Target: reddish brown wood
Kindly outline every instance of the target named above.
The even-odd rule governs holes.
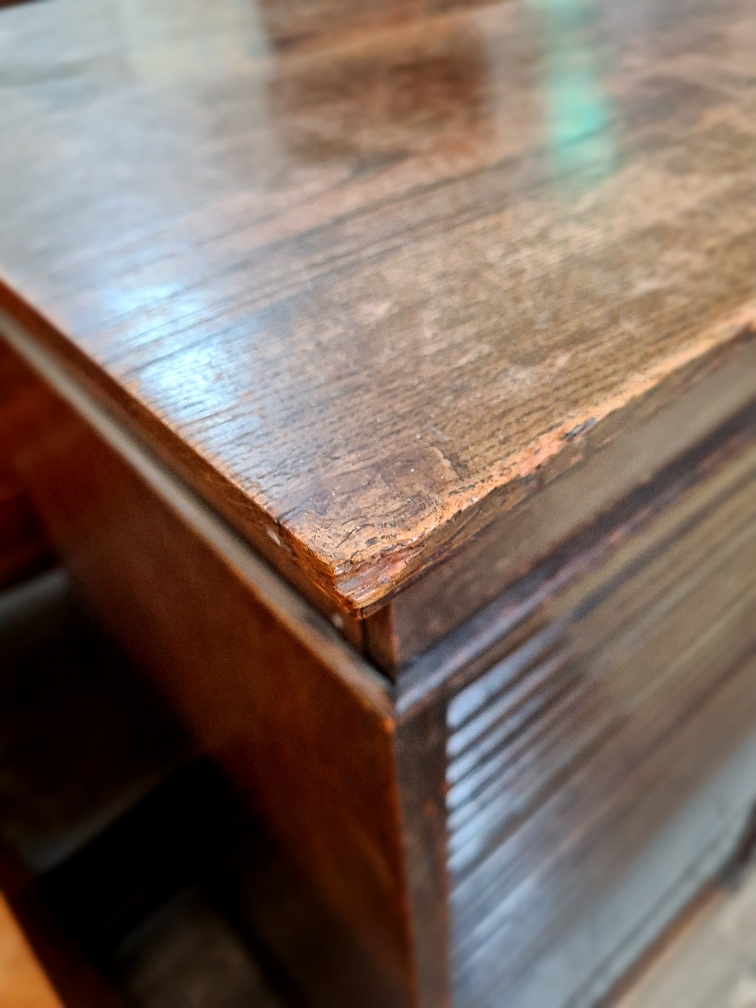
[[[456,548],[441,562],[427,569],[385,606],[365,619],[366,648],[372,659],[392,676],[511,588],[521,583],[549,557],[571,550],[589,549],[599,527],[612,522],[612,512],[628,513],[634,499],[649,500],[660,493],[665,507],[674,483],[705,477],[719,439],[726,441],[733,426],[733,413],[746,416],[754,395],[756,370],[756,344],[749,329],[732,348],[732,360],[706,373],[706,361],[698,362],[699,374],[695,386],[678,400],[660,407],[663,389],[656,389],[647,415],[609,434],[604,431],[598,444],[585,446],[566,471],[538,493],[479,528],[474,522],[458,522]],[[626,460],[618,466],[618,455]]]
[[[0,471],[0,589],[5,587],[45,569],[52,562],[52,553],[39,521],[24,491],[14,479]]]
[[[42,570],[51,564],[52,558],[50,547],[38,518],[24,489],[5,462],[2,452],[0,452],[0,589]],[[16,380],[8,357],[0,352],[0,415],[12,407]]]
[[[36,504],[62,556],[95,607],[136,659],[152,673],[200,740],[270,823],[272,830],[346,928],[379,979],[372,988],[376,1004],[411,1004],[416,986],[396,783],[392,707],[384,685],[312,610],[260,564],[229,532],[230,553],[189,525],[176,500],[163,498],[60,398],[16,362],[20,377],[15,407],[0,430],[0,443]]]
[[[754,791],[742,768],[753,744],[753,549],[753,410],[745,410],[620,508],[580,538],[573,549],[549,557],[542,577],[529,578],[421,659],[399,682],[398,715],[385,684],[226,529],[139,448],[45,355],[27,350],[57,395],[16,360],[17,394],[0,437],[16,472],[33,495],[56,543],[114,629],[153,672],[211,751],[271,822],[274,830],[373,965],[364,975],[367,1004],[446,1004],[451,973],[458,1003],[483,1004],[489,984],[502,984],[525,1004],[544,969],[564,970],[573,940],[583,949],[564,983],[600,985],[624,968],[615,941],[625,919],[604,932],[611,963],[593,960],[574,917],[601,911],[623,873],[637,871],[646,844],[661,843],[682,798],[695,805],[695,844],[708,843],[714,806],[705,802],[708,775],[721,773],[728,811],[721,842],[727,855]],[[687,882],[672,891],[655,918],[630,891],[621,905],[654,935],[685,898]],[[708,856],[690,868],[708,878],[720,861]],[[472,772],[471,805],[458,794]],[[500,777],[484,777],[496,759]],[[59,395],[75,403],[85,423]],[[22,438],[7,436],[11,422]]]
[[[621,967],[616,941],[627,921],[651,931],[689,890],[650,892],[642,861],[688,800],[696,810],[690,844],[730,842],[753,797],[753,518],[740,451],[695,472],[689,456],[752,402],[756,327],[751,8],[739,0],[557,4],[468,4],[448,10],[332,5],[109,5],[100,0],[74,0],[2,12],[0,131],[9,138],[0,163],[0,330],[55,391],[23,373],[3,414],[0,441],[61,553],[112,627],[155,676],[208,748],[266,816],[278,837],[372,965],[366,999],[435,1008],[454,990],[466,1008],[506,993],[512,1004],[549,1003],[539,985],[550,968],[584,991]],[[246,549],[248,543],[338,627],[342,639]],[[691,846],[679,870],[712,871],[713,861]],[[395,691],[342,640],[399,677]],[[696,479],[670,481],[677,463]]]

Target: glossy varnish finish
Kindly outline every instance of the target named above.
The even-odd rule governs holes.
[[[323,609],[342,619],[377,606],[426,565],[463,546],[470,534],[526,497],[635,415],[648,392],[684,395],[683,369],[747,331],[755,316],[753,9],[745,0],[542,3],[389,7],[382,14],[365,3],[342,17],[339,6],[268,3],[182,6],[97,0],[58,0],[4,10],[0,22],[0,130],[14,140],[0,154],[2,302],[35,326],[37,335],[64,352],[102,395],[124,405],[141,435]]]
[[[581,996],[588,1004],[658,932],[734,844],[754,798],[753,525],[755,322],[753,9],[745,0],[630,0],[433,5],[207,4],[58,0],[1,14],[0,129],[13,140],[0,154],[0,328],[13,389],[0,410],[0,456],[42,517],[51,541],[111,628],[163,686],[186,722],[255,806],[348,935],[364,967],[357,997],[331,994],[325,1005],[498,1006],[503,984],[517,1008]],[[249,549],[250,543],[340,628],[350,645]],[[665,840],[670,831],[689,839],[680,859]],[[391,685],[356,649],[395,677]]]
[[[463,1008],[496,1006],[504,983],[516,1008],[567,1003],[572,993],[591,1005],[734,850],[754,799],[754,570],[754,409],[742,410],[659,475],[411,666],[393,692],[331,629],[133,441],[22,333],[7,331],[47,384],[6,347],[3,352],[16,391],[0,413],[0,450],[39,508],[54,542],[114,630],[162,684],[188,722],[256,806],[347,929],[363,957],[359,995],[315,1002],[434,1008],[447,1003],[450,985]],[[683,855],[665,837],[686,837]]]

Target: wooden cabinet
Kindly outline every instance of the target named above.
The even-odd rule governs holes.
[[[269,927],[270,947],[319,1005],[486,1007],[595,1005],[739,848],[751,818],[756,730],[756,532],[754,508],[756,378],[752,106],[747,77],[754,16],[735,0],[699,7],[676,0],[662,15],[642,0],[580,7],[452,4],[438,10],[357,9],[348,23],[336,7],[289,35],[264,6],[258,22],[232,7],[186,13],[72,0],[66,9],[34,4],[0,12],[12,67],[0,128],[15,139],[0,164],[1,463],[40,516],[50,543],[109,627],[154,678],[193,733],[268,825],[319,903],[306,928]],[[344,950],[343,971],[303,966],[301,933]]]

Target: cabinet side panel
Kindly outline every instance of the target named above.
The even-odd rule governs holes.
[[[0,412],[0,450],[31,496],[62,559],[77,578],[92,605],[135,658],[150,671],[204,745],[267,820],[279,841],[352,935],[366,963],[365,1005],[412,1004],[414,989],[395,772],[394,727],[390,705],[382,685],[309,607],[243,548],[228,553],[188,523],[177,502],[160,496],[118,452],[56,392],[33,375],[7,348],[0,346],[5,361],[17,369],[16,392]],[[260,574],[263,583],[249,576],[250,565]],[[276,596],[273,602],[265,594],[270,585]]]

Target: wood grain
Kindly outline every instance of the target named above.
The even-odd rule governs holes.
[[[385,600],[421,568],[451,549],[457,517],[494,516],[536,493],[605,428],[629,423],[648,394],[707,354],[721,351],[756,318],[752,38],[756,20],[746,0],[672,0],[661,8],[647,0],[584,1],[571,5],[495,3],[440,11],[434,3],[382,10],[367,3],[342,20],[343,4],[307,5],[310,23],[283,38],[282,21],[296,26],[303,5],[183,5],[105,0],[60,0],[5,9],[0,24],[0,131],[9,138],[0,158],[0,302],[88,375],[103,398],[121,402],[143,437],[288,576],[310,584],[343,618]]]
[[[445,843],[447,875],[436,873],[437,906],[448,909],[453,1003],[478,1008],[497,1006],[503,989],[512,1008],[595,1004],[734,852],[750,819],[756,795],[752,771],[754,752],[756,538],[753,505],[756,453],[752,409],[663,478],[564,554],[557,552],[477,618],[428,653],[398,681],[400,723],[417,750],[410,762],[421,788],[404,781],[405,799],[423,810],[410,819],[416,829],[439,813],[432,795],[442,789],[445,825],[425,832],[425,875],[433,878],[438,847]],[[446,753],[443,785],[423,786],[422,779],[437,776],[438,755],[429,740],[441,736]]]
[[[753,416],[756,367],[756,345],[748,332],[742,344],[733,346],[732,359],[706,374],[706,360],[697,362],[700,373],[694,386],[682,397],[655,409],[651,400],[663,398],[659,386],[647,400],[648,413],[610,432],[602,428],[600,440],[587,451],[584,445],[563,473],[537,493],[487,523],[461,518],[454,522],[454,541],[463,544],[442,562],[430,568],[364,621],[366,651],[379,666],[395,678],[409,664],[508,590],[519,591],[542,565],[567,552],[591,551],[604,526],[617,521],[617,514],[641,509],[655,497],[669,500],[677,483],[704,478],[719,447]]]
[[[62,397],[28,373],[13,410],[14,437],[0,426],[0,443],[36,504],[66,564],[80,582],[93,606],[140,664],[151,672],[206,750],[213,755],[250,802],[264,814],[274,834],[351,936],[374,972],[373,982],[366,985],[366,1005],[411,1004],[416,984],[409,925],[395,773],[393,712],[384,681],[339,639],[335,631],[196,501],[184,495],[159,466],[121,438],[118,451],[91,426],[94,419],[116,439],[119,429],[93,407],[86,423]]]

